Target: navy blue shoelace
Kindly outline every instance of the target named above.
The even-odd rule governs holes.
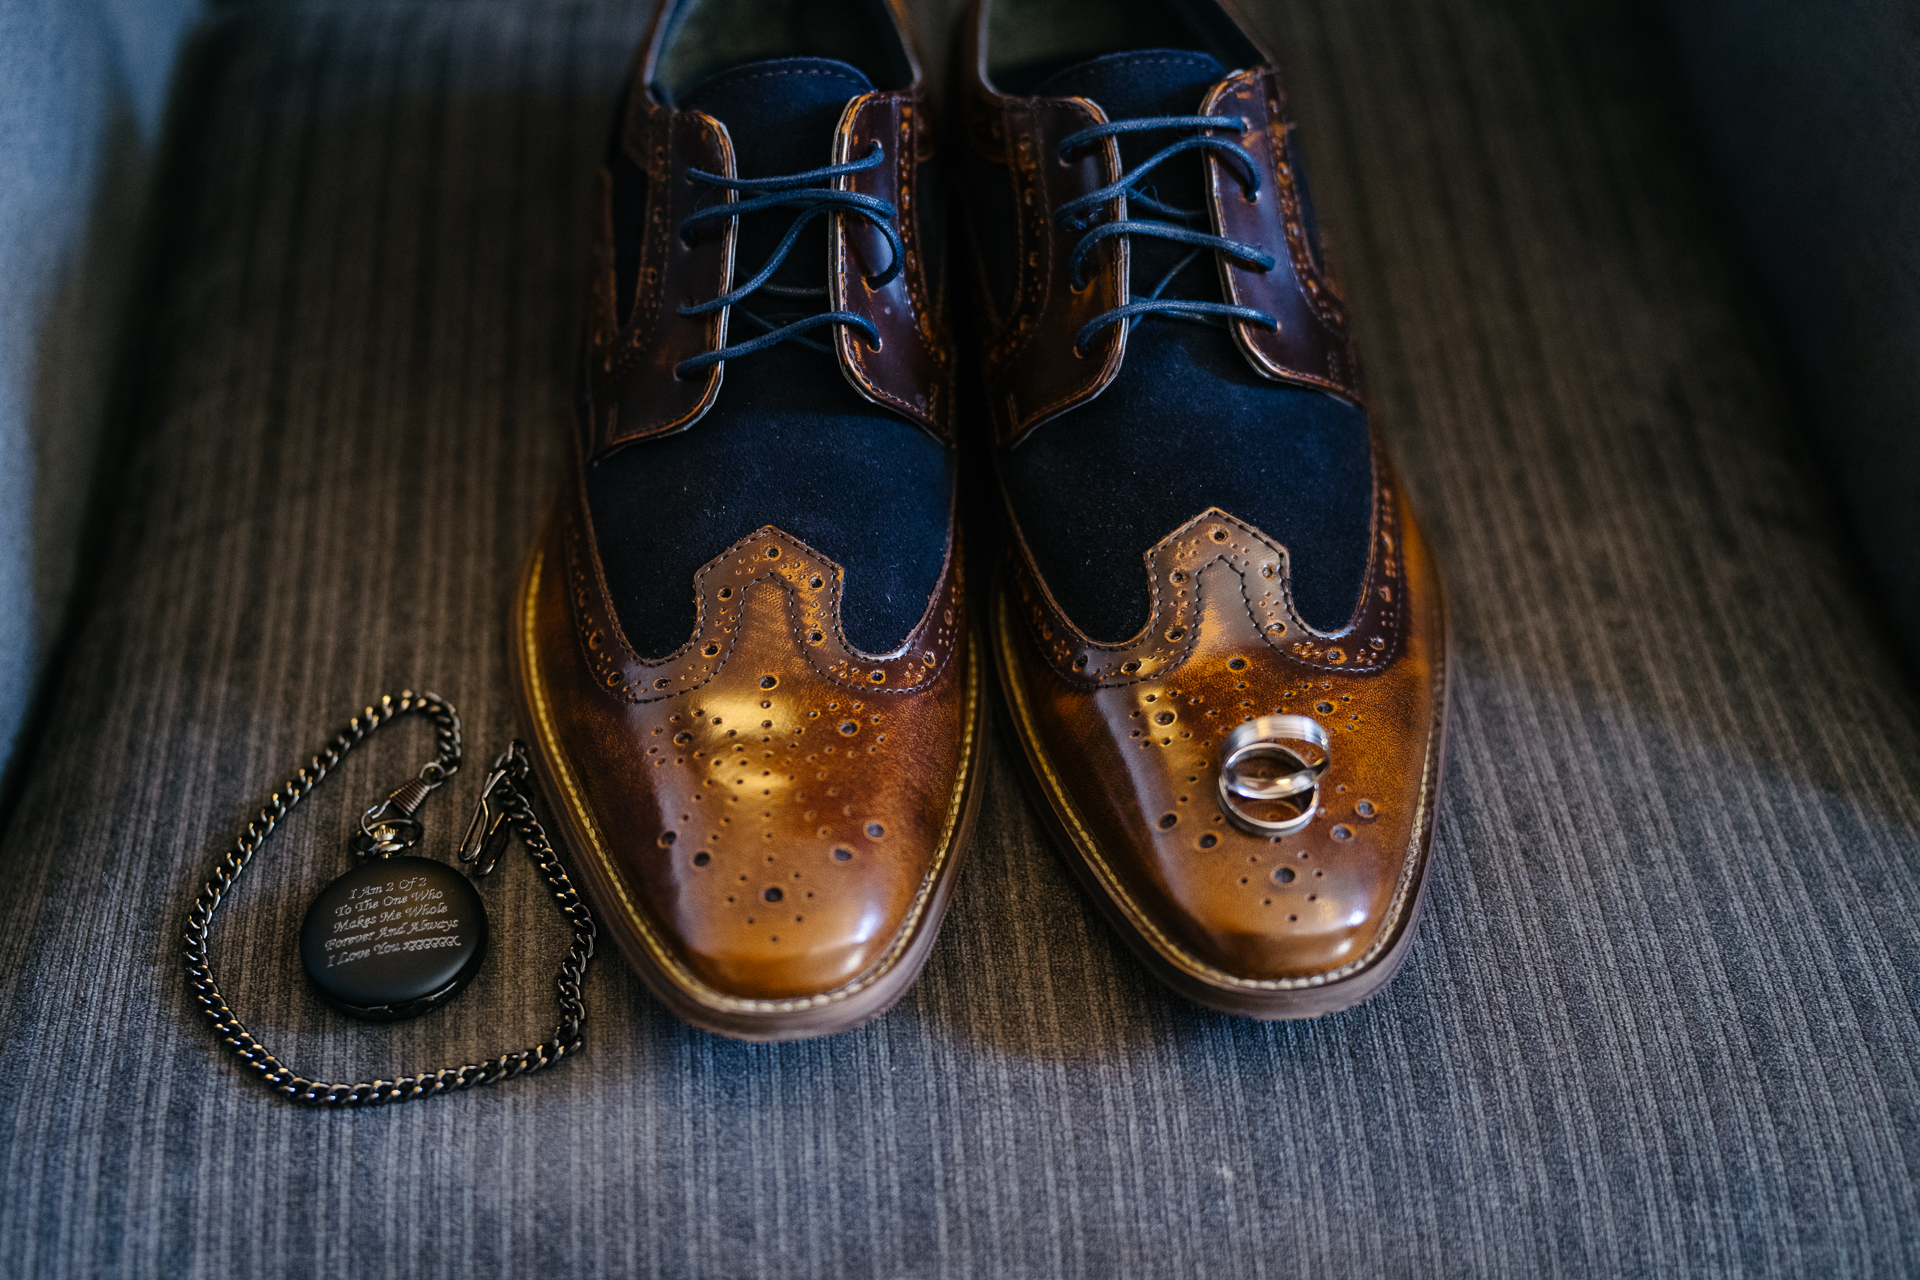
[[[1225,303],[1161,297],[1173,280],[1205,251],[1221,252],[1260,271],[1271,270],[1276,260],[1258,246],[1197,230],[1194,224],[1205,219],[1204,210],[1187,210],[1165,204],[1137,185],[1156,168],[1173,157],[1195,150],[1218,152],[1238,160],[1243,167],[1242,194],[1249,202],[1258,198],[1259,179],[1253,156],[1235,140],[1201,132],[1167,145],[1109,185],[1059,205],[1055,215],[1070,230],[1082,230],[1097,220],[1100,206],[1123,195],[1130,211],[1085,231],[1073,252],[1068,265],[1075,289],[1085,287],[1084,263],[1091,250],[1115,236],[1144,236],[1194,246],[1144,297],[1137,295],[1091,319],[1075,336],[1075,351],[1084,354],[1087,340],[1108,326],[1124,321],[1133,326],[1148,315],[1163,315],[1215,323],[1234,317],[1274,330],[1278,321],[1265,311]],[[1237,134],[1245,131],[1245,121],[1238,117],[1193,115],[1144,118],[1107,123],[1076,132],[1060,142],[1062,161],[1090,143],[1117,135],[1163,129],[1228,129]],[[1131,217],[1134,206],[1175,221],[1159,221]]]
[[[827,286],[805,288],[770,284],[809,221],[832,210],[862,217],[883,232],[892,253],[887,268],[867,280],[877,289],[892,281],[901,271],[905,257],[903,242],[891,223],[897,213],[894,204],[863,194],[812,185],[879,166],[885,159],[882,145],[876,140],[866,158],[778,177],[753,179],[731,178],[698,170],[688,170],[689,178],[750,196],[707,207],[685,219],[680,228],[681,237],[690,244],[700,228],[773,208],[792,208],[800,211],[774,252],[753,278],[708,302],[679,306],[679,314],[692,317],[734,306],[756,291],[787,297],[825,297]],[[823,345],[797,336],[809,330],[834,323],[863,330],[875,351],[882,343],[875,325],[859,314],[842,310],[819,312],[782,326],[739,308],[737,314],[768,331],[748,341],[732,344],[680,362],[674,369],[676,378],[731,358],[752,354],[792,338],[814,349],[827,350]]]

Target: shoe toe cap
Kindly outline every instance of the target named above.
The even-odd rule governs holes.
[[[1183,990],[1220,994],[1245,1011],[1284,990],[1346,981],[1386,959],[1410,926],[1425,870],[1441,741],[1444,634],[1437,587],[1417,538],[1409,537],[1405,630],[1377,647],[1368,636],[1320,639],[1291,616],[1280,626],[1258,607],[1280,593],[1254,554],[1236,562],[1224,553],[1259,541],[1225,516],[1199,522],[1197,540],[1224,546],[1220,557],[1172,562],[1165,575],[1187,612],[1155,619],[1143,641],[1091,655],[1092,646],[1062,639],[1035,589],[1005,597],[996,632],[1019,728],[1056,818],[1066,827],[1075,864],[1095,882],[1128,937],[1164,970],[1178,970]],[[1312,721],[1325,736],[1326,766],[1307,798],[1310,817],[1288,800],[1261,807],[1223,796],[1220,785],[1229,739],[1241,727],[1274,715]],[[1289,771],[1320,754],[1304,746]],[[1286,828],[1264,834],[1248,817]],[[1366,663],[1351,660],[1355,644],[1365,645]]]
[[[583,848],[575,850],[605,929],[658,989],[670,985],[686,1002],[752,1018],[755,1008],[841,998],[895,963],[929,917],[934,894],[952,872],[956,828],[970,781],[971,678],[965,635],[950,612],[932,614],[938,638],[852,671],[822,657],[824,625],[812,620],[790,583],[820,583],[835,571],[830,564],[791,566],[809,550],[770,533],[740,549],[741,567],[773,566],[782,573],[728,571],[689,653],[714,655],[696,680],[642,670],[627,659],[610,682],[594,665],[614,642],[614,629],[590,611],[597,601],[590,576],[566,591],[558,578],[532,585],[521,662],[544,759]],[[566,544],[555,538],[540,563],[566,568]]]

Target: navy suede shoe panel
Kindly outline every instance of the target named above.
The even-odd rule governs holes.
[[[1295,603],[1306,623],[1322,631],[1339,630],[1356,610],[1370,544],[1371,451],[1365,414],[1337,397],[1267,382],[1250,370],[1225,333],[1199,325],[1149,320],[1136,335],[1118,379],[1098,399],[1039,428],[1002,460],[1003,480],[1017,520],[1048,586],[1074,624],[1098,642],[1118,642],[1139,633],[1149,619],[1150,599],[1143,554],[1173,530],[1212,505],[1252,524],[1288,548]]]
[[[850,410],[841,396],[825,398],[800,364],[827,358],[789,343],[730,364],[720,406],[688,431],[628,446],[587,469],[588,501],[612,600],[629,643],[644,657],[663,657],[688,641],[696,624],[694,576],[702,565],[763,525],[773,524],[832,558],[846,570],[842,621],[850,643],[868,653],[896,650],[924,614],[945,559],[952,484],[947,450],[909,422],[873,407]],[[755,378],[734,379],[734,364],[761,363]]]
[[[1000,462],[1009,501],[1038,567],[1067,615],[1092,638],[1107,643],[1131,638],[1147,623],[1151,604],[1142,555],[1178,526],[1213,505],[1253,524],[1288,547],[1295,604],[1306,623],[1324,632],[1343,628],[1356,609],[1371,543],[1372,448],[1364,411],[1334,396],[1268,381],[1252,369],[1223,325],[1149,316],[1132,331],[1122,371],[1103,395],[1040,427]],[[1208,55],[1171,49],[1104,56],[1053,75],[1041,91],[1088,97],[1116,120],[1196,113],[1207,89],[1227,73]],[[1167,204],[1200,206],[1201,162],[1190,153],[1161,166],[1142,185]],[[1133,293],[1142,296],[1190,252],[1185,247],[1139,238],[1133,244]],[[1202,254],[1173,276],[1164,296],[1219,301],[1218,273],[1211,254]],[[1122,136],[1123,161],[1130,167],[1183,134],[1172,131]]]
[[[739,175],[753,177],[796,173],[832,163],[833,134],[848,101],[874,89],[871,80],[852,65],[826,58],[789,58],[738,67],[716,75],[685,95],[681,107],[706,113],[727,125]],[[745,281],[762,267],[792,223],[791,212],[773,211],[743,218],[738,230],[735,259],[735,281]],[[774,282],[781,285],[824,286],[828,218],[817,217],[806,227]],[[745,300],[746,308],[764,316],[769,297],[757,296]],[[825,309],[824,298],[809,309]]]
[[[1229,72],[1212,54],[1194,50],[1148,49],[1107,55],[1082,62],[1050,75],[1035,92],[1042,97],[1082,96],[1098,103],[1112,121],[1153,115],[1195,115],[1207,91]],[[1171,136],[1154,135],[1143,144],[1137,135],[1122,135],[1123,156],[1130,165],[1135,161],[1129,150],[1145,156],[1168,142]]]
[[[645,658],[664,656],[687,642],[695,626],[694,576],[701,566],[753,531],[770,523],[816,548],[847,570],[841,622],[852,645],[871,654],[895,651],[922,618],[945,560],[952,500],[950,459],[944,448],[906,420],[867,401],[851,388],[818,331],[728,362],[714,408],[685,432],[629,445],[587,468],[587,499],[614,608],[630,644]],[[684,97],[683,107],[705,111],[729,127],[740,176],[758,177],[800,172],[830,164],[834,129],[847,102],[872,86],[853,66],[825,59],[795,57],[721,72]],[[821,293],[798,295],[761,290],[732,308],[729,333],[734,341],[828,308],[826,219],[818,217],[804,232],[772,283]],[[742,217],[736,253],[735,280],[757,273],[792,223],[792,212],[775,209]]]

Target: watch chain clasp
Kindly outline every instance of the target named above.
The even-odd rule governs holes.
[[[418,775],[403,784],[383,800],[368,808],[362,815],[359,829],[349,840],[349,846],[357,862],[372,858],[387,858],[418,844],[424,833],[423,825],[414,815],[430,793],[444,783],[450,772],[436,761],[423,766]]]
[[[511,833],[511,811],[506,799],[517,794],[517,784],[527,775],[528,767],[524,745],[516,739],[496,759],[485,781],[475,811],[459,847],[458,860],[468,866],[470,875],[477,880],[492,873]]]

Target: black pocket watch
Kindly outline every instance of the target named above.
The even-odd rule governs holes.
[[[473,879],[443,862],[404,852],[419,842],[423,828],[414,814],[427,795],[445,779],[436,763],[365,812],[349,846],[358,865],[329,883],[309,908],[300,934],[300,954],[306,972],[331,1005],[347,1014],[372,1021],[395,1021],[423,1014],[447,1002],[474,978],[486,957],[489,930],[484,904],[473,882],[491,873],[507,833],[505,808],[496,807],[496,794],[511,782],[512,752],[495,763],[457,856]]]
[[[453,706],[435,694],[408,690],[369,705],[275,792],[213,869],[189,913],[184,952],[188,989],[223,1045],[276,1092],[297,1103],[325,1108],[359,1108],[456,1092],[542,1070],[581,1050],[586,1012],[581,990],[595,941],[595,925],[529,802],[530,764],[524,745],[516,740],[495,760],[456,858],[468,871],[408,852],[423,834],[416,812],[427,796],[457,772],[461,762],[461,727]],[[411,780],[365,812],[349,846],[357,865],[325,887],[306,914],[298,945],[305,970],[330,1003],[352,1016],[389,1022],[442,1006],[474,977],[487,955],[488,927],[482,900],[473,883],[490,874],[510,837],[522,843],[572,932],[572,945],[560,966],[556,986],[560,1018],[551,1036],[534,1046],[477,1061],[386,1079],[332,1084],[302,1075],[272,1054],[228,1005],[215,981],[209,952],[214,916],[226,895],[284,818],[356,747],[379,728],[409,714],[425,715],[435,728],[436,756]]]

